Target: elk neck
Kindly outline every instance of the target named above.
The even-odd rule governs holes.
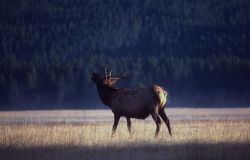
[[[114,93],[117,89],[114,88],[110,86],[103,84],[99,85],[97,85],[97,89],[99,94],[99,96],[101,100],[105,105],[110,106],[111,102],[111,97],[112,93]]]

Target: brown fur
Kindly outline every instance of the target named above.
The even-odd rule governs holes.
[[[112,135],[114,134],[119,121],[120,117],[123,116],[127,118],[127,123],[130,134],[131,134],[131,123],[130,118],[144,119],[151,114],[152,117],[156,123],[156,127],[157,125],[155,136],[157,136],[159,132],[160,128],[161,121],[160,116],[164,121],[168,128],[169,133],[171,136],[171,130],[169,120],[166,115],[164,109],[167,99],[167,93],[162,87],[155,85],[148,87],[138,89],[134,90],[130,90],[125,88],[114,88],[112,85],[116,83],[120,78],[102,78],[97,74],[93,72],[92,79],[97,87],[98,92],[101,100],[105,105],[109,106],[114,114],[114,122]]]

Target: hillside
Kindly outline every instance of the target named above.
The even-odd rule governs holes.
[[[18,108],[51,107],[64,107],[73,106],[77,107],[99,105],[100,101],[96,100],[97,94],[90,78],[93,71],[104,73],[104,67],[112,69],[114,74],[119,74],[126,72],[131,76],[127,79],[118,85],[131,88],[140,87],[154,83],[158,83],[167,88],[170,94],[169,106],[183,105],[188,106],[249,106],[250,98],[250,57],[249,53],[250,31],[250,2],[246,0],[192,0],[188,1],[176,0],[141,1],[137,0],[73,0],[31,0],[15,1],[2,0],[0,6],[0,104],[1,108],[9,109],[13,106]]]

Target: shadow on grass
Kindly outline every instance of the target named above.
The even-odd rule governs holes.
[[[0,159],[3,160],[79,160],[83,160],[87,159],[89,160],[106,159],[104,160],[113,159],[125,160],[140,159],[146,160],[153,159],[155,160],[160,159],[195,160],[199,159],[204,160],[217,160],[221,159],[226,160],[250,160],[250,143],[219,143],[215,144],[199,143],[173,144],[160,145],[154,144],[135,144],[120,145],[100,146],[96,147],[84,146],[45,146],[29,148],[24,147],[22,148],[9,146],[7,147],[0,146]]]

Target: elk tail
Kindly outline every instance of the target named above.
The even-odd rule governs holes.
[[[167,93],[164,89],[163,91],[159,93],[160,105],[160,106],[162,109],[165,105],[167,101]]]
[[[158,86],[153,86],[153,90],[154,90],[156,94],[155,95],[157,99],[159,102],[160,108],[166,107],[165,106],[165,105],[167,101],[167,92],[162,88]]]

